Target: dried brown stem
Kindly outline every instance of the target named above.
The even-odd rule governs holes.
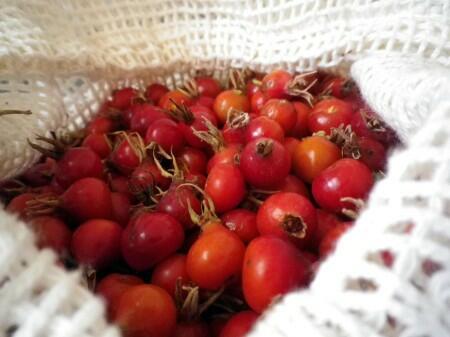
[[[303,219],[299,216],[288,214],[286,214],[281,224],[282,227],[285,232],[291,236],[298,238],[304,238],[306,234],[307,226]]]
[[[250,116],[248,113],[238,110],[234,109],[230,109],[227,115],[227,119],[226,123],[230,128],[237,129],[242,128],[248,125],[250,121]]]
[[[344,126],[342,123],[338,128],[333,128],[329,136],[329,140],[333,142],[341,148],[341,152],[343,157],[348,157],[358,160],[361,156],[360,147],[358,142],[358,138],[355,132],[352,131],[351,125]]]
[[[363,199],[357,198],[345,197],[340,199],[341,202],[347,202],[354,205],[355,207],[354,209],[344,208],[340,212],[345,215],[351,219],[354,220],[357,218],[361,210],[365,207],[365,203]]]
[[[194,116],[190,109],[185,106],[184,104],[180,104],[176,103],[173,99],[170,99],[171,102],[175,107],[170,110],[169,114],[177,120],[186,124],[191,125],[194,120]]]
[[[210,145],[215,152],[217,152],[221,150],[224,146],[225,142],[221,133],[219,129],[210,122],[207,118],[203,117],[204,121],[204,125],[207,127],[207,131],[199,131],[192,127],[193,132],[197,137]]]
[[[6,109],[4,110],[0,110],[0,118],[1,116],[10,115],[30,115],[33,113],[29,110],[20,110],[10,109]]]
[[[273,144],[275,143],[271,140],[265,140],[258,142],[256,145],[256,150],[257,154],[263,157],[267,157],[268,156],[272,153],[273,149]]]
[[[308,77],[315,75],[318,72],[314,71],[309,72],[297,75],[288,85],[287,91],[291,95],[295,96],[299,96],[306,100],[309,105],[313,107],[314,97],[309,91],[317,82],[319,80],[316,78],[311,81],[308,80]]]

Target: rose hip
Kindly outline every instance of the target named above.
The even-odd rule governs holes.
[[[248,304],[255,312],[260,313],[264,311],[267,307],[275,298],[301,286],[305,286],[309,278],[308,263],[300,251],[290,242],[274,236],[261,236],[251,241],[246,250],[243,264],[242,279],[242,285],[245,299]]]
[[[323,209],[338,213],[345,209],[355,210],[355,204],[343,198],[350,198],[354,200],[366,198],[374,182],[372,174],[369,168],[364,164],[356,160],[346,158],[338,161],[326,169],[314,179],[312,186],[312,191],[314,198]]]
[[[242,172],[247,182],[259,189],[275,189],[286,177],[290,171],[291,163],[289,154],[282,144],[275,140],[267,138],[259,138],[247,144],[241,154],[240,165]]]
[[[229,211],[222,215],[221,219],[224,226],[238,235],[241,240],[246,244],[259,235],[257,228],[256,221],[256,214],[248,209],[238,209],[240,208]]]
[[[290,192],[279,192],[269,197],[260,207],[257,213],[257,228],[261,235],[274,235],[284,239],[289,240],[296,245],[303,248],[307,242],[311,239],[315,231],[317,223],[317,217],[315,208],[304,196]]]
[[[211,198],[214,203],[216,210],[220,213],[228,211],[236,207],[244,198],[246,192],[246,188],[244,178],[240,170],[236,165],[230,164],[217,164],[212,168],[207,177],[205,187],[206,194]]]
[[[114,320],[116,313],[118,303],[121,296],[125,291],[136,285],[143,284],[143,280],[138,277],[133,275],[118,274],[114,273],[108,275],[101,280],[97,285],[95,291],[98,294],[103,297],[106,302],[108,311],[108,317],[110,320]]]
[[[175,295],[176,286],[177,282],[181,282],[181,284],[185,284],[189,282],[189,277],[187,273],[186,266],[186,256],[181,254],[174,254],[156,265],[153,271],[151,279],[151,283],[156,285],[166,290],[170,295],[174,297]]]
[[[165,152],[169,153],[173,152],[175,154],[179,153],[183,148],[185,143],[185,139],[183,135],[179,132],[178,124],[172,120],[166,119],[159,119],[151,124],[146,131],[145,142],[147,144],[155,143],[162,147]]]
[[[71,246],[72,252],[78,263],[89,266],[95,269],[98,269],[106,267],[110,265],[120,257],[120,241],[122,230],[121,226],[119,224],[112,221],[100,219],[93,219],[84,223],[77,228],[73,234]]]
[[[152,213],[143,212],[129,223],[123,232],[121,241],[122,253],[125,260],[132,269],[139,271],[149,269],[159,262],[172,254],[181,247],[184,240],[184,234],[182,226],[176,219],[167,214],[158,212]]]
[[[92,149],[84,147],[72,148],[66,151],[62,158],[57,162],[55,172],[55,178],[59,185],[66,188],[74,182],[82,178],[89,177],[102,178],[104,168],[100,157]]]
[[[221,332],[220,337],[245,337],[251,329],[255,323],[258,318],[258,316],[255,312],[251,311],[244,311],[233,315],[228,321]]]
[[[110,219],[112,214],[112,204],[111,193],[107,185],[102,180],[95,178],[83,178],[73,183],[60,197],[60,207],[81,221],[96,218]]]
[[[147,99],[155,104],[159,102],[159,101],[169,90],[166,86],[158,83],[153,83],[148,86],[147,87],[145,91],[145,95]]]
[[[62,256],[66,255],[70,249],[70,245],[72,234],[68,226],[61,220],[53,216],[39,216],[31,219],[30,223],[31,227],[36,235],[37,239],[37,244],[39,248],[50,248]]]
[[[130,122],[130,130],[137,132],[143,137],[145,137],[148,127],[154,122],[160,119],[169,119],[169,116],[165,113],[163,109],[147,103],[141,104],[135,104],[132,108],[132,116]]]
[[[176,308],[173,300],[167,292],[161,288],[153,285],[145,284],[134,286],[124,292],[118,302],[116,312],[116,322],[122,330],[124,337],[171,337],[176,325]]]

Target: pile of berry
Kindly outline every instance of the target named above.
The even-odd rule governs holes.
[[[2,183],[2,197],[9,210],[25,220],[36,233],[39,247],[51,247],[59,254],[60,262],[68,268],[82,266],[87,285],[106,300],[109,320],[118,324],[126,337],[237,337],[244,336],[261,313],[281,295],[296,288],[308,286],[319,264],[334,248],[337,240],[352,224],[378,176],[382,174],[388,148],[396,143],[395,135],[380,122],[362,100],[357,88],[349,80],[316,72],[293,75],[280,69],[266,75],[233,70],[226,89],[210,76],[197,76],[173,91],[160,84],[150,84],[143,93],[131,87],[116,90],[81,134],[31,140],[29,145],[43,153],[42,160],[17,179]],[[390,256],[381,252],[387,264]]]

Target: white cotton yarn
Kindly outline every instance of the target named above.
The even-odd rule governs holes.
[[[156,79],[174,87],[199,69],[211,71],[220,78],[232,67],[248,67],[262,72],[281,67],[291,71],[322,69],[353,77],[367,102],[398,132],[407,147],[391,155],[387,177],[374,188],[368,207],[349,234],[342,239],[335,254],[324,263],[310,289],[289,294],[264,315],[250,337],[330,336],[437,337],[450,336],[449,302],[450,296],[450,134],[450,122],[450,3],[445,0],[90,0],[0,0],[0,109],[30,109],[34,114],[27,116],[12,115],[0,117],[0,180],[20,174],[39,157],[27,144],[27,139],[53,131],[60,132],[82,128],[115,87],[129,85],[140,87]],[[79,285],[79,273],[69,273],[55,266],[55,257],[50,251],[37,251],[26,225],[0,210],[0,336],[118,336],[118,331],[105,322],[101,302]],[[393,267],[387,269],[373,258],[381,249],[388,249],[397,255]],[[372,282],[377,286],[369,292],[348,288],[348,283],[359,279]],[[439,264],[439,270],[429,275],[423,272],[423,263]],[[408,233],[398,231],[399,223],[414,222],[414,229]]]

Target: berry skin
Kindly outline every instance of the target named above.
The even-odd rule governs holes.
[[[173,300],[167,292],[161,288],[153,285],[145,284],[132,287],[124,292],[118,301],[116,313],[116,322],[122,330],[124,337],[171,337],[176,325],[176,308]]]
[[[288,192],[280,192],[272,195],[261,205],[257,213],[257,227],[261,235],[274,235],[290,241],[299,247],[304,247],[308,241],[312,238],[316,229],[317,219],[316,210],[309,200],[300,194]]]
[[[259,189],[275,189],[285,179],[289,172],[291,167],[291,161],[289,153],[282,144],[275,140],[267,138],[259,138],[247,144],[241,154],[240,165],[243,174],[247,182]]]
[[[214,203],[217,212],[222,213],[235,208],[244,199],[246,191],[245,181],[240,169],[236,165],[230,164],[216,164],[211,170],[208,175],[205,186],[205,191]]]
[[[72,242],[71,246],[72,252],[77,261],[81,264],[90,266],[96,269],[107,267],[117,260],[120,256],[120,240],[122,232],[122,229],[120,225],[112,221],[99,219],[94,219],[86,222],[79,226],[75,231],[72,238]]]
[[[372,174],[369,168],[364,164],[357,160],[345,158],[338,161],[326,169],[314,179],[312,186],[312,191],[314,198],[320,206],[324,209],[332,212],[339,213],[344,209],[354,210],[356,205],[342,198],[365,199],[370,191],[374,182]]]
[[[152,213],[142,213],[130,222],[123,232],[121,241],[122,253],[125,260],[132,269],[139,271],[149,269],[159,262],[172,254],[180,248],[184,240],[184,233],[182,225],[174,218],[168,214],[156,212]]]

